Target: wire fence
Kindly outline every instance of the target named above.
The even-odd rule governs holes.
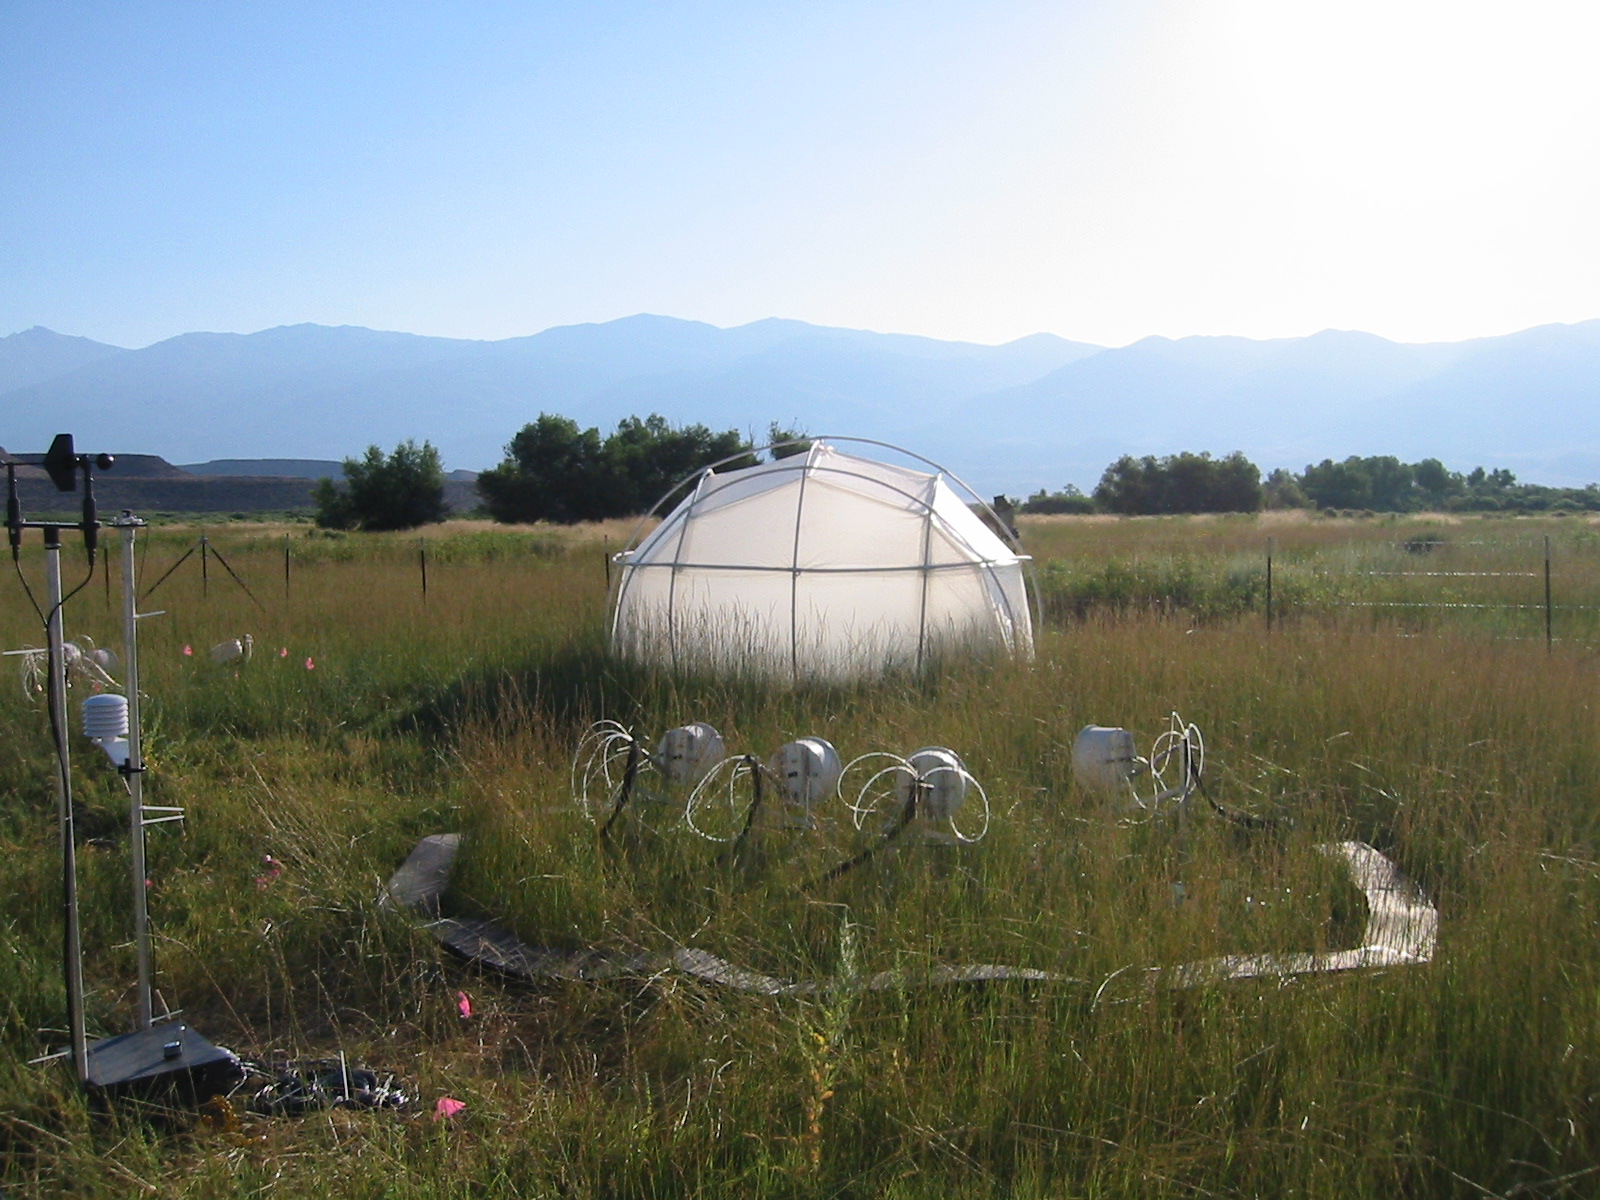
[[[1047,623],[1066,624],[1094,613],[1155,611],[1207,625],[1254,615],[1270,634],[1313,625],[1419,634],[1428,630],[1460,629],[1502,638],[1600,643],[1600,532],[1576,527],[1530,538],[1524,530],[1508,529],[1506,537],[1386,537],[1368,526],[1341,540],[1316,527],[1298,538],[1205,540],[1205,527],[1164,531],[1162,544],[1103,543],[1087,536],[1078,545],[1047,548],[1038,565],[1041,617]],[[498,586],[513,591],[555,566],[574,598],[606,595],[610,546],[597,538],[511,530],[445,536],[365,535],[346,539],[304,534],[267,536],[226,531],[139,538],[138,590],[140,603],[218,600],[226,592],[263,613],[316,608],[333,588],[370,595],[375,603],[411,597],[413,603],[453,605],[486,597]],[[1187,547],[1170,538],[1175,531],[1196,535]],[[103,572],[109,606],[112,569]]]
[[[1578,522],[1556,528],[1550,535],[1508,523],[1494,535],[1406,537],[1404,532],[1368,524],[1341,529],[1318,523],[1287,527],[1286,536],[1252,536],[1238,524],[1172,522],[1085,529],[1057,542],[1037,566],[1044,621],[1064,626],[1097,614],[1159,613],[1200,626],[1259,619],[1267,632],[1310,627],[1405,634],[1452,630],[1506,639],[1600,641],[1600,530]]]
[[[1558,574],[1550,536],[1546,535],[1533,547],[1513,541],[1469,540],[1408,540],[1389,547],[1362,547],[1368,560],[1389,550],[1412,556],[1421,554],[1465,558],[1458,566],[1441,569],[1408,569],[1350,563],[1338,585],[1329,588],[1330,563],[1326,559],[1294,562],[1289,571],[1307,573],[1316,586],[1300,588],[1297,606],[1302,612],[1317,608],[1415,614],[1438,613],[1538,613],[1542,619],[1542,636],[1548,648],[1555,644],[1557,614],[1600,613],[1600,603],[1595,603],[1593,565],[1583,562],[1568,581],[1575,597],[1556,604]],[[1269,634],[1280,620],[1274,588],[1283,584],[1285,563],[1278,561],[1274,539],[1268,538],[1265,557],[1265,620]],[[1470,561],[1475,555],[1501,560],[1498,566]]]

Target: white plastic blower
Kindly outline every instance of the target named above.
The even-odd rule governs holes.
[[[813,810],[835,792],[844,768],[835,747],[824,738],[806,737],[785,744],[775,751],[767,764],[769,772],[777,780],[785,805],[785,823],[788,827],[810,829],[815,825]]]
[[[669,783],[686,786],[696,784],[726,757],[725,742],[719,732],[707,722],[695,722],[666,731],[661,737],[656,754],[651,757],[661,774]]]
[[[1170,800],[1182,805],[1198,787],[1204,769],[1205,747],[1200,729],[1174,712],[1170,717],[1168,728],[1155,739],[1148,759],[1137,755],[1133,734],[1125,728],[1088,725],[1075,738],[1072,750],[1072,770],[1075,782],[1087,792],[1122,798],[1134,809],[1153,810]],[[1177,763],[1181,778],[1169,787],[1163,777],[1166,768]],[[1154,794],[1141,797],[1136,780],[1147,775]]]
[[[969,777],[959,756],[952,750],[942,747],[925,747],[912,753],[906,760],[914,773],[902,773],[897,782],[897,796],[902,806],[908,802],[914,788],[922,789],[918,801],[918,814],[930,821],[950,821],[965,802]]]
[[[1075,782],[1085,790],[1118,793],[1131,782],[1143,763],[1137,754],[1134,735],[1126,729],[1089,724],[1079,732],[1072,746],[1072,771]]]

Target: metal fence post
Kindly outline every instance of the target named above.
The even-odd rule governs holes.
[[[1544,598],[1547,653],[1553,652],[1553,615],[1551,569],[1551,544],[1549,535],[1544,536]]]
[[[1274,616],[1273,601],[1273,562],[1274,540],[1270,536],[1267,540],[1266,569],[1266,626],[1268,634],[1272,633]]]

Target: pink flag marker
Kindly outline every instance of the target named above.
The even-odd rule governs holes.
[[[282,865],[269,854],[265,854],[262,860],[263,864],[266,869],[265,873],[255,878],[255,883],[258,889],[265,889],[282,874]]]

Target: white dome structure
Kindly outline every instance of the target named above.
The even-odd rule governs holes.
[[[920,666],[948,653],[997,652],[1032,657],[1033,632],[1025,570],[1028,560],[988,527],[956,489],[975,500],[971,490],[930,462],[931,473],[849,455],[820,440],[801,453],[740,469],[700,473],[679,505],[641,542],[617,556],[620,569],[612,620],[612,648],[624,657],[674,666],[806,679],[842,680]]]

